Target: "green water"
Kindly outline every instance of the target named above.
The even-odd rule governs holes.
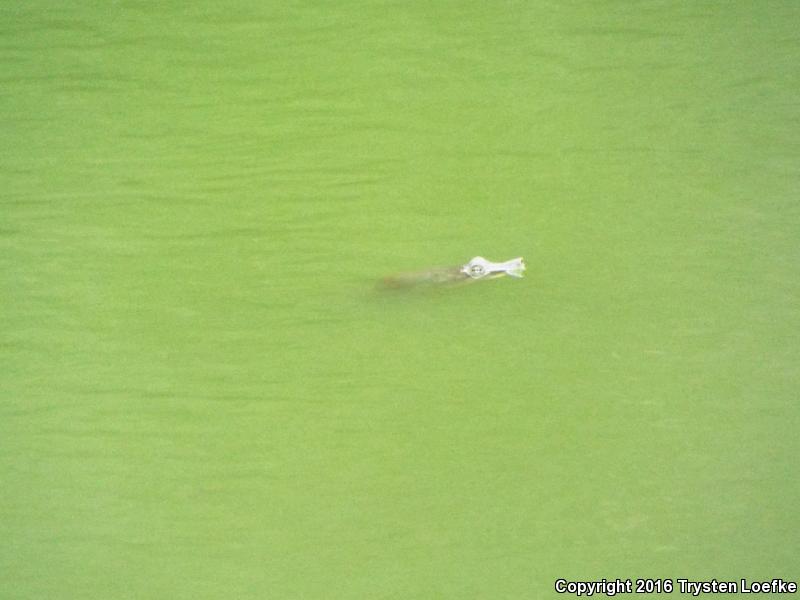
[[[0,10],[0,121],[3,143],[0,171],[0,599],[421,598],[551,598],[555,578],[798,578],[798,385],[800,381],[800,104],[800,5],[794,2],[343,2],[335,3],[6,3]],[[391,273],[464,263],[477,254],[497,261],[523,255],[528,275],[454,288],[385,292],[374,283]]]

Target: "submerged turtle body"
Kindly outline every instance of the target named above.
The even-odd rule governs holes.
[[[462,272],[462,267],[443,267],[410,273],[403,273],[387,277],[382,280],[383,287],[392,288],[409,288],[421,286],[448,285],[446,284],[464,283],[472,280],[469,276]]]

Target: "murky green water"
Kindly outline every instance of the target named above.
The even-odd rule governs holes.
[[[368,3],[366,2],[261,4],[7,3],[0,11],[2,161],[0,411],[0,597],[18,599],[215,598],[549,598],[555,578],[797,578],[800,277],[799,4],[791,2]],[[529,276],[450,289],[388,293],[373,284],[392,272],[461,263],[478,254],[496,261],[525,255]]]

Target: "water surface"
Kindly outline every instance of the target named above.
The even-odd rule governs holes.
[[[604,3],[338,3],[334,9],[303,1],[279,5],[28,3],[0,11],[2,157],[0,411],[0,596],[7,598],[548,598],[555,578],[658,577],[709,579],[797,577],[798,333],[800,322],[798,39],[794,3]],[[463,263],[478,254],[495,261],[525,255],[528,276],[411,293],[385,293],[374,284],[389,273]]]

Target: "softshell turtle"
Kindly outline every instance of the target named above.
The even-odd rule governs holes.
[[[435,268],[417,272],[399,274],[387,277],[382,280],[383,286],[391,288],[407,288],[425,285],[437,285],[465,283],[482,279],[489,279],[507,275],[517,278],[523,277],[526,266],[522,257],[515,258],[504,262],[497,263],[489,261],[482,257],[476,256],[463,266]]]

